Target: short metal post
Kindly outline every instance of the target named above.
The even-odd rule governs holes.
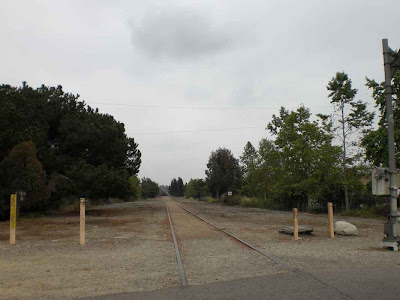
[[[10,201],[10,238],[9,243],[11,244],[15,244],[16,242],[16,215],[17,199],[17,195],[15,194],[11,194]]]
[[[85,245],[85,198],[80,198],[80,243],[81,245]]]
[[[328,202],[328,229],[330,236],[330,238],[334,238],[334,225],[333,210],[333,206],[332,202]]]
[[[293,232],[294,236],[294,240],[298,240],[298,210],[297,208],[293,208],[293,221],[294,227],[293,225],[294,230]]]

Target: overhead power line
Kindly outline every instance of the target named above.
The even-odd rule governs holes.
[[[98,104],[110,106],[136,107],[137,108],[150,108],[173,109],[181,109],[204,110],[257,110],[277,110],[281,108],[279,107],[246,107],[234,106],[216,107],[212,107],[190,106],[173,106],[155,105],[133,104],[115,103],[95,102],[91,102],[89,103],[91,104],[87,103],[88,105],[93,104]],[[309,108],[321,108],[332,107],[330,106],[315,106],[311,107],[306,107]],[[300,107],[298,106],[294,107],[284,107],[287,109],[292,109]]]
[[[233,130],[252,129],[256,129],[267,128],[264,126],[251,126],[247,127],[243,127],[229,128],[209,129],[192,130],[172,131],[151,132],[147,132],[139,133],[141,132],[135,133],[127,133],[127,135],[132,136],[148,135],[161,134],[166,134],[185,133],[205,132],[220,131],[229,131]]]

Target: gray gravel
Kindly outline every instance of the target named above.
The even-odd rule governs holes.
[[[175,232],[179,241],[181,253],[185,269],[189,284],[201,284],[214,282],[225,281],[241,278],[275,274],[288,272],[289,271],[263,256],[229,237],[225,234],[208,225],[204,222],[186,212],[172,202],[169,205]]]
[[[176,266],[174,249],[170,239],[170,232],[166,222],[165,205],[160,201],[155,201],[142,201],[98,207],[93,207],[86,217],[87,243],[83,248],[79,244],[79,229],[78,216],[60,215],[36,219],[22,219],[17,226],[17,245],[10,246],[3,237],[0,241],[0,299],[67,299],[124,292],[151,290],[180,285]],[[2,222],[0,226],[0,236],[7,236],[8,222]]]
[[[369,267],[387,267],[395,265],[400,266],[400,253],[380,248],[380,243],[383,237],[383,221],[363,218],[341,217],[334,220],[345,220],[357,226],[360,231],[360,237],[349,237],[337,236],[330,240],[327,229],[327,216],[299,213],[299,224],[314,227],[315,235],[302,235],[302,240],[294,241],[292,236],[278,233],[283,226],[291,225],[293,215],[289,212],[272,211],[254,208],[230,207],[189,200],[181,200],[181,204],[211,222],[221,227],[282,260],[292,266],[307,271],[322,269],[338,270]]]

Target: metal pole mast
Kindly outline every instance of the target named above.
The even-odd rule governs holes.
[[[393,61],[392,54],[394,51],[389,48],[388,42],[387,38],[382,40],[383,48],[385,79],[386,120],[387,122],[388,146],[388,152],[390,180],[390,213],[389,217],[390,231],[387,236],[383,241],[384,246],[385,244],[391,247],[391,244],[395,244],[399,241],[398,224],[397,199],[397,191],[399,187],[397,187],[397,176],[395,154],[394,127],[394,122],[392,98],[392,76],[391,65]]]

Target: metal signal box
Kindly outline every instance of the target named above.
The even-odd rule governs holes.
[[[390,176],[389,169],[387,168],[375,168],[372,172],[372,194],[374,195],[381,196],[390,195],[390,189],[393,188],[398,190],[400,187],[400,178],[397,169],[397,173],[395,186],[390,187]]]

